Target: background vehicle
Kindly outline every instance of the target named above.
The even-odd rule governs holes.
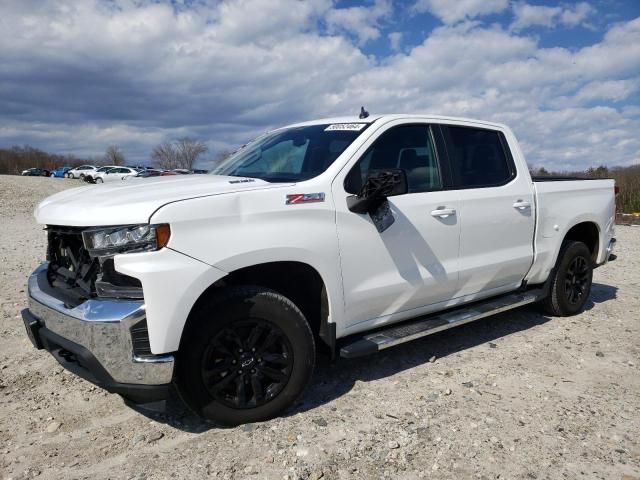
[[[52,177],[63,178],[70,169],[71,171],[71,167],[58,167],[52,171],[51,174]]]
[[[97,167],[89,165],[84,165],[77,167],[73,168],[66,172],[66,178],[83,179],[88,174],[96,171]]]
[[[95,178],[96,174],[105,172],[113,168],[117,168],[117,166],[113,165],[109,165],[111,166],[103,166],[98,168],[94,171],[89,171],[91,172],[86,173],[84,178],[87,182],[91,183],[95,183]]]
[[[95,183],[101,183],[110,182],[118,180],[122,180],[129,176],[136,176],[139,172],[133,168],[125,167],[115,167],[101,172],[96,172],[93,177]]]
[[[163,172],[163,171],[159,170],[155,170],[145,169],[146,170],[139,171],[136,175],[130,176],[126,176],[124,179],[145,178],[162,176]]]
[[[21,172],[22,177],[23,176],[49,176],[50,174],[49,170],[44,169],[40,168],[31,168]]]
[[[539,301],[552,316],[579,313],[590,295],[593,268],[614,259],[614,182],[610,180],[532,179],[516,139],[509,127],[488,122],[435,116],[391,115],[323,120],[294,125],[265,134],[224,161],[209,175],[190,175],[167,181],[160,179],[59,193],[42,202],[35,211],[37,221],[48,226],[48,263],[39,266],[29,279],[29,309],[22,312],[28,332],[35,345],[53,353],[63,365],[105,388],[138,402],[163,399],[173,383],[192,410],[221,425],[260,421],[279,414],[296,401],[311,378],[317,349],[347,358],[360,356],[510,309]]]

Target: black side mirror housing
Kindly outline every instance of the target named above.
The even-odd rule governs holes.
[[[408,187],[406,173],[403,169],[385,169],[371,172],[358,194],[347,197],[347,205],[350,211],[357,213],[370,213],[378,208],[387,197],[404,194],[408,192]]]

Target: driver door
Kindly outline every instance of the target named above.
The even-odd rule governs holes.
[[[345,327],[348,333],[416,316],[428,310],[428,306],[454,298],[458,287],[458,257],[460,230],[458,214],[460,206],[459,191],[443,190],[444,178],[437,152],[435,134],[439,135],[439,130],[434,132],[428,124],[419,124],[391,126],[367,141],[361,149],[359,159],[334,181],[332,188],[337,210],[337,222],[345,306]],[[369,172],[387,168],[402,168],[407,174],[408,193],[387,198],[395,221],[386,230],[379,232],[370,215],[354,213],[347,208],[347,196],[358,192]]]

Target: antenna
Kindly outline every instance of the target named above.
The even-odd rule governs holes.
[[[361,110],[359,116],[360,119],[364,119],[368,117],[369,116],[369,112],[365,110],[364,106],[361,106]]]

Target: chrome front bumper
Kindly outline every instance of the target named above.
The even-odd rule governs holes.
[[[75,348],[88,357],[93,357],[110,378],[108,381],[93,382],[98,384],[110,383],[117,385],[165,385],[172,381],[174,366],[174,355],[155,355],[135,356],[130,328],[145,318],[145,306],[143,301],[137,300],[102,299],[91,299],[73,308],[68,308],[62,300],[56,297],[46,278],[48,264],[44,263],[31,274],[28,281],[28,315],[38,321],[37,329],[42,329],[43,336],[49,335],[59,339],[51,342],[64,351]],[[47,349],[65,366],[59,357],[64,358],[64,354],[56,355],[53,347]],[[118,388],[109,389],[109,385],[101,385],[110,390],[118,392]],[[72,345],[68,347],[59,344]]]

